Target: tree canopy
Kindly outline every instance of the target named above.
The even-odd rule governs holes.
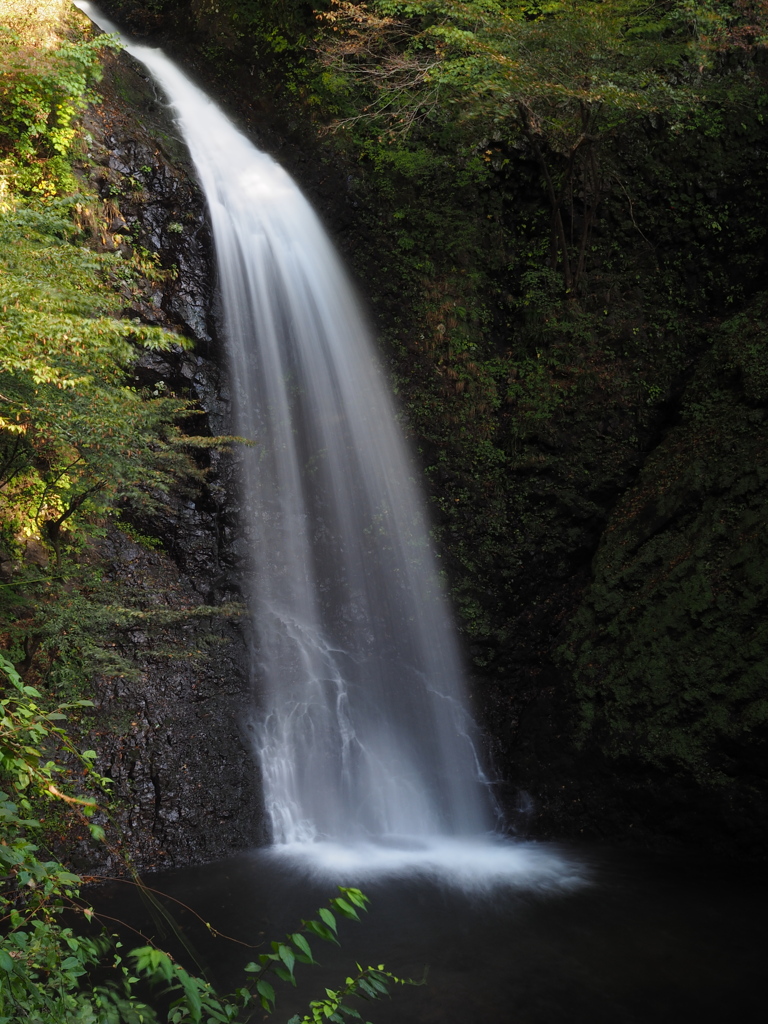
[[[560,267],[566,290],[574,294],[584,269],[590,233],[612,169],[605,164],[604,143],[659,114],[676,132],[707,126],[707,103],[726,98],[733,108],[750,101],[744,82],[731,75],[725,87],[719,74],[724,52],[742,52],[742,79],[756,75],[745,59],[765,42],[768,23],[765,4],[736,0],[729,4],[680,2],[676,0],[555,0],[549,3],[484,0],[377,0],[369,5],[333,0],[330,10],[317,16],[327,29],[321,44],[322,59],[331,73],[354,84],[354,110],[337,119],[336,129],[368,123],[391,141],[419,131],[490,140],[505,146],[526,145],[538,163],[551,217],[551,263]],[[574,208],[579,208],[574,241]]]

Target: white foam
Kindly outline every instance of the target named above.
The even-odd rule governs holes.
[[[494,837],[468,838],[441,837],[425,839],[421,837],[393,837],[387,840],[344,843],[325,841],[276,845],[263,852],[271,859],[290,864],[315,878],[342,884],[354,884],[395,877],[420,876],[471,891],[501,887],[509,887],[563,892],[586,885],[589,881],[587,868],[549,844],[513,841]]]

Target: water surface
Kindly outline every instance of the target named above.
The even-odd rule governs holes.
[[[376,1024],[559,1024],[719,1024],[763,1019],[768,889],[762,877],[688,858],[640,858],[608,851],[569,850],[545,844],[521,844],[533,862],[550,857],[578,867],[567,880],[533,872],[514,883],[466,891],[424,875],[368,878],[363,885],[372,905],[362,924],[343,922],[340,949],[312,940],[322,968],[300,967],[300,992],[282,992],[274,1020],[283,1022],[330,986],[338,986],[356,962],[385,965],[396,974],[428,979],[423,987],[397,990],[390,1001],[362,1006],[364,1018]],[[184,901],[221,931],[252,945],[282,937],[335,893],[329,880],[316,878],[260,849],[216,864],[152,876],[149,883]],[[258,952],[208,935],[191,914],[170,903],[184,937],[219,986],[229,990],[241,982],[240,967]],[[112,909],[138,923],[143,911],[126,886],[109,890]],[[177,942],[159,923],[144,915],[142,927],[164,941]]]

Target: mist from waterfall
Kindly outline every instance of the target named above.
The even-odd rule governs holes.
[[[364,318],[344,270],[315,213],[292,179],[272,158],[256,149],[161,51],[122,40],[130,54],[145,64],[167,95],[208,201],[216,248],[226,344],[235,400],[235,432],[254,443],[241,453],[246,527],[252,546],[249,599],[254,628],[255,744],[275,852],[313,863],[317,870],[349,876],[414,868],[506,878],[559,871],[553,857],[515,854],[513,845],[492,838],[497,818],[478,754],[476,727],[468,710],[459,649],[433,556],[414,467],[398,426],[396,412]],[[77,5],[106,31],[116,31],[90,4]]]

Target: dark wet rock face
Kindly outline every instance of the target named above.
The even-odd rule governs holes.
[[[114,646],[129,668],[124,676],[95,679],[95,720],[88,742],[99,752],[98,769],[114,781],[113,806],[114,835],[137,867],[160,867],[214,859],[262,841],[260,785],[247,738],[246,720],[251,699],[246,630],[239,606],[244,563],[232,453],[210,448],[199,455],[205,483],[172,495],[151,518],[126,510],[125,517],[138,534],[160,540],[155,551],[112,529],[96,552],[117,603],[141,614],[115,629]],[[178,332],[195,342],[193,351],[144,352],[133,369],[134,384],[188,397],[204,412],[185,425],[190,433],[214,436],[229,433],[230,395],[216,340],[212,247],[205,205],[187,158],[152,84],[129,57],[109,58],[100,102],[87,113],[85,126],[91,138],[89,157],[80,170],[98,190],[103,205],[94,219],[95,245],[107,249],[139,252],[147,275],[123,288],[125,315]],[[109,854],[94,866],[94,849],[84,841],[72,856],[80,865],[115,873],[121,865]]]
[[[137,63],[125,54],[106,58],[106,75],[102,87],[103,100],[86,114],[84,125],[90,136],[89,159],[80,168],[103,201],[102,247],[138,253],[147,269],[145,279],[122,289],[126,300],[124,315],[180,331],[196,341],[196,351],[209,355],[216,332],[213,312],[212,245],[205,203],[186,152],[159,92]]]
[[[101,770],[114,781],[114,818],[123,847],[140,866],[161,866],[213,859],[254,844],[260,837],[260,802],[244,724],[249,686],[243,640],[237,621],[228,616],[197,616],[189,612],[201,603],[201,577],[193,581],[168,555],[144,549],[117,532],[103,542],[101,553],[109,567],[109,578],[117,590],[152,613],[181,614],[166,625],[135,625],[115,638],[136,670],[132,677],[97,680],[97,721],[92,737],[99,750]],[[208,532],[198,519],[196,539]],[[201,560],[200,543],[194,555]],[[108,870],[120,866],[106,862]]]

